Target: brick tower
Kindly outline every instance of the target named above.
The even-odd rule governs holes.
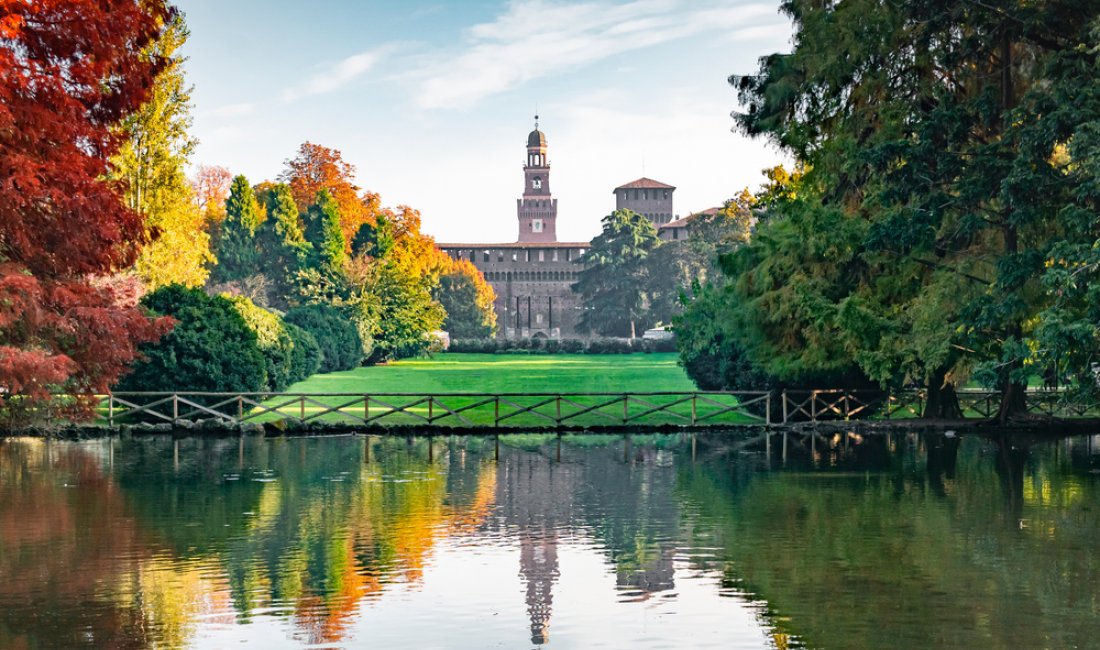
[[[551,243],[557,241],[556,232],[557,200],[551,197],[549,185],[549,162],[547,158],[547,146],[545,134],[538,130],[538,116],[535,115],[535,129],[529,134],[527,144],[527,158],[524,168],[525,186],[522,198],[517,200],[519,231],[518,242],[523,243]]]

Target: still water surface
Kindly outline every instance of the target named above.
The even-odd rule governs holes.
[[[1052,440],[904,435],[807,439],[732,435],[597,436],[476,438],[185,439],[78,442],[0,441],[0,648],[290,647],[463,648],[1067,648],[1100,646],[1100,440],[1084,437]]]

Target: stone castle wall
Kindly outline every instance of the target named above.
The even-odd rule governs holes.
[[[497,315],[499,338],[544,337],[558,339],[579,337],[575,326],[579,318],[580,304],[571,288],[581,268],[577,261],[588,249],[589,243],[557,243],[544,244],[516,243],[486,244],[438,244],[439,248],[453,258],[471,261],[483,274],[498,296],[493,306]]]

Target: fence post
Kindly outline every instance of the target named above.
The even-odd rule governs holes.
[[[556,396],[556,426],[560,427],[561,423],[561,403],[562,397],[560,394]],[[559,462],[560,460],[560,434],[559,436]]]
[[[629,401],[629,397],[626,393],[623,396],[623,422],[624,424],[628,423],[629,419],[628,411]]]
[[[849,398],[850,394],[846,389],[843,396],[844,398],[844,408],[845,420],[846,422],[850,420],[850,403]]]
[[[813,390],[811,393],[811,422],[816,422],[816,399],[817,391]]]
[[[111,394],[107,397],[109,397],[108,416],[109,426],[113,427],[114,405],[114,401],[113,394]]]
[[[771,424],[771,402],[770,398],[772,393],[769,391],[766,395],[765,406],[766,404],[766,424],[769,425]],[[768,441],[770,447],[770,435]]]
[[[434,414],[433,416],[434,410],[433,406],[434,404],[434,397],[429,394],[428,403],[428,423],[431,424],[434,419]]]
[[[892,389],[888,389],[885,399],[885,419],[890,420],[891,418],[892,394]]]
[[[305,398],[303,394],[300,398],[300,421],[304,421],[305,415]]]
[[[364,395],[364,420],[369,421],[370,416],[369,405],[369,395]],[[369,439],[368,442],[369,444]]]
[[[499,405],[500,395],[494,395],[494,426],[499,426],[500,415],[499,414]],[[499,459],[499,439],[498,444],[497,459]]]
[[[237,416],[237,423],[238,425],[243,418],[243,396],[238,393],[237,398],[238,413]]]
[[[177,425],[179,417],[178,410],[178,394],[174,392],[172,396],[173,410],[173,425]]]
[[[783,424],[787,424],[789,416],[788,415],[788,401],[786,389],[784,389],[781,394],[782,405],[783,419]]]
[[[693,426],[696,424],[697,416],[697,405],[696,407],[697,394],[693,392],[691,402],[691,423]]]

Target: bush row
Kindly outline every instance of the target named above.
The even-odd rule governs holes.
[[[564,339],[523,338],[519,339],[456,339],[451,341],[448,351],[459,353],[525,353],[548,354],[621,354],[641,352],[676,352],[676,343],[674,339],[664,340],[622,339],[618,338]]]
[[[354,325],[334,308],[327,306],[310,306],[292,310],[285,319],[243,297],[210,296],[201,290],[171,284],[148,294],[142,299],[143,306],[154,314],[171,317],[175,322],[173,330],[159,341],[141,347],[142,357],[115,388],[120,391],[187,392],[244,392],[281,391],[321,370],[345,370],[358,366],[362,359],[361,344]]]

